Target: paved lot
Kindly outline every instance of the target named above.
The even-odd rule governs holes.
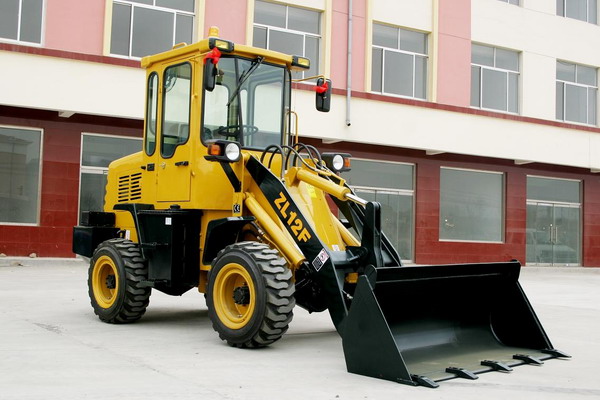
[[[203,296],[194,291],[175,298],[153,291],[147,313],[140,322],[129,325],[102,324],[92,312],[86,288],[87,266],[82,262],[70,260],[38,260],[3,258],[0,262],[0,399],[366,399],[559,399],[600,398],[600,270],[526,268],[521,275],[521,282],[554,345],[574,356],[572,360],[549,360],[543,367],[521,366],[509,374],[491,373],[481,375],[478,381],[455,380],[443,382],[438,389],[415,388],[347,373],[340,339],[326,313],[309,315],[297,307],[289,333],[272,347],[259,350],[238,350],[225,345],[211,328]]]

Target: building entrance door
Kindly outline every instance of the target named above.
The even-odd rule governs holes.
[[[559,265],[572,266],[581,264],[580,253],[580,205],[528,201],[527,206],[527,265]]]

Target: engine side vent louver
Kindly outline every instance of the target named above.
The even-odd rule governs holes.
[[[135,174],[121,176],[118,180],[118,193],[117,202],[122,203],[140,200],[142,196],[141,179],[142,173],[133,173]]]

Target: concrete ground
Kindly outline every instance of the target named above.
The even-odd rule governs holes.
[[[340,339],[326,313],[309,315],[298,307],[289,331],[280,341],[268,348],[257,350],[241,350],[229,347],[219,340],[211,326],[203,296],[192,290],[181,297],[170,297],[154,290],[146,315],[139,322],[128,325],[113,325],[101,323],[90,308],[87,290],[87,266],[82,261],[0,258],[0,399],[296,399],[538,399],[600,398],[600,270],[543,268],[524,268],[520,281],[555,347],[571,354],[572,360],[549,360],[542,367],[522,366],[509,373],[486,373],[475,381],[456,379],[442,383],[438,389],[417,388],[347,373]]]

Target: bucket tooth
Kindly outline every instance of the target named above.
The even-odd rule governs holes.
[[[439,384],[429,378],[425,376],[419,375],[411,375],[411,379],[419,385],[422,386],[430,388],[438,388]]]
[[[529,355],[523,354],[515,354],[514,356],[513,354],[513,359],[519,360],[524,362],[527,364],[538,365],[542,365],[544,361],[539,360],[539,359]]]
[[[483,360],[482,362],[481,360],[481,365],[486,366],[491,368],[495,371],[507,372],[511,372],[512,368],[505,364],[501,362],[493,360]]]
[[[543,353],[548,354],[554,357],[561,358],[570,358],[572,357],[568,354],[560,350],[554,349],[544,349],[540,351]]]
[[[471,380],[475,380],[479,378],[476,374],[463,368],[455,367],[450,367],[446,368],[446,373],[450,373],[455,375],[458,377]]]

